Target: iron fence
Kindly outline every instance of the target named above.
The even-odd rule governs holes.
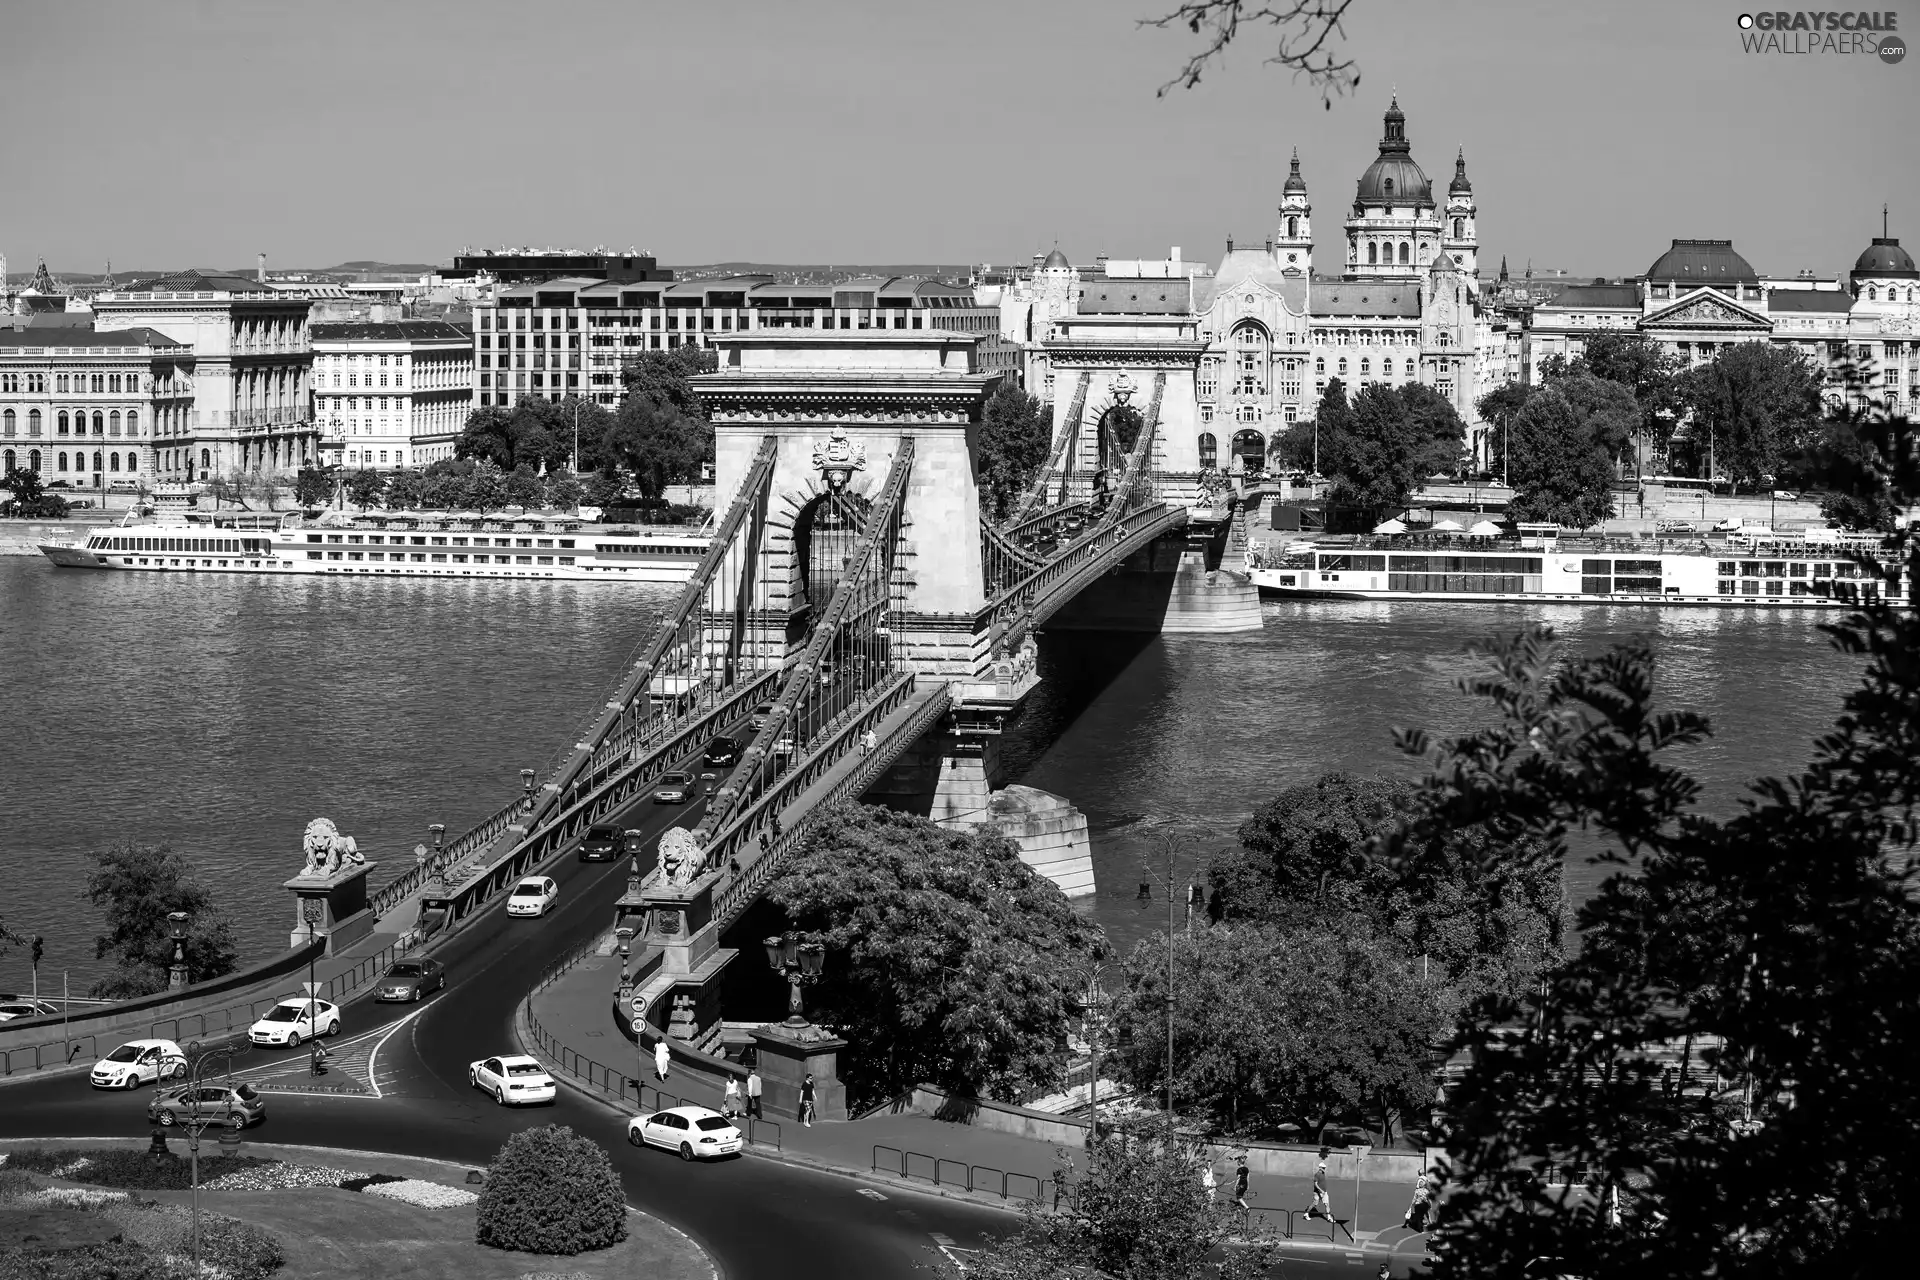
[[[1048,1181],[1031,1174],[971,1164],[965,1161],[875,1143],[871,1151],[870,1172],[890,1174],[907,1182],[919,1178],[933,1184],[961,1187],[968,1191],[996,1194],[1004,1200],[1023,1199],[1038,1203],[1046,1202],[1045,1188]],[[889,1164],[883,1164],[881,1152],[891,1153],[894,1158]]]

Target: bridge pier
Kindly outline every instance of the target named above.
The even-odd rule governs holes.
[[[1263,625],[1257,590],[1248,575],[1221,566],[1227,526],[1193,521],[1187,528],[1172,531],[1121,563],[1063,606],[1045,625],[1050,630],[1182,633],[1221,633],[1260,630]]]

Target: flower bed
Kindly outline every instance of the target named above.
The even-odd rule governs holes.
[[[238,1170],[201,1183],[203,1189],[218,1191],[260,1191],[341,1186],[357,1176],[348,1171],[324,1167],[286,1163],[276,1163],[253,1169]]]
[[[479,1199],[477,1195],[463,1189],[415,1179],[404,1179],[398,1181],[371,1185],[363,1189],[365,1194],[402,1201],[419,1207],[431,1209],[462,1207],[473,1204]]]

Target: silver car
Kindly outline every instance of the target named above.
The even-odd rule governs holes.
[[[259,1122],[265,1118],[265,1099],[249,1083],[236,1086],[202,1084],[159,1092],[151,1098],[147,1109],[149,1122],[169,1127],[196,1118],[232,1125],[237,1117],[241,1128]]]

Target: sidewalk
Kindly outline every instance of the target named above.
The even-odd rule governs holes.
[[[784,1117],[754,1128],[756,1153],[862,1177],[1012,1207],[1024,1199],[1052,1203],[1052,1176],[1064,1149],[1043,1141],[914,1113],[883,1111],[863,1119],[802,1125]],[[665,1082],[655,1079],[650,1051],[644,1060],[613,1019],[613,994],[619,971],[617,959],[590,957],[524,1003],[514,1028],[523,1048],[547,1062],[556,1079],[585,1094],[631,1115],[642,1107],[627,1079],[638,1078],[647,1110],[684,1103],[719,1109],[721,1088],[674,1066]],[[1406,1235],[1400,1228],[1412,1187],[1399,1183],[1363,1181],[1358,1188],[1360,1217],[1353,1244],[1342,1230],[1336,1243],[1350,1251],[1386,1230],[1389,1240]],[[1254,1174],[1248,1200],[1258,1219],[1281,1233],[1288,1228],[1287,1210],[1304,1210],[1311,1202],[1311,1178]],[[1355,1184],[1336,1180],[1329,1187],[1335,1215],[1353,1227]],[[1329,1226],[1323,1219],[1309,1223],[1301,1213],[1296,1220],[1294,1245],[1306,1245],[1317,1237],[1324,1249]],[[528,1030],[529,1012],[545,1036],[572,1053],[564,1062],[541,1050]],[[1224,1156],[1214,1165],[1223,1197],[1230,1193],[1232,1161]],[[1065,1150],[1077,1168],[1085,1166],[1083,1151]]]

